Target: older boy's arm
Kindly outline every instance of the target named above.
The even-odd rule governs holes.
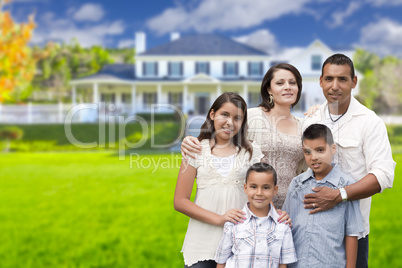
[[[345,236],[345,242],[346,262],[346,268],[351,268],[356,266],[357,254],[358,241],[356,236]]]

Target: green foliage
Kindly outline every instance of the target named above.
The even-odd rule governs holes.
[[[378,113],[385,114],[399,114],[402,109],[402,61],[396,57],[388,56],[381,59],[376,55],[365,50],[358,49],[355,54],[354,59],[356,69],[361,72],[364,76],[363,80],[360,83],[360,89],[359,94],[357,97],[364,105]]]
[[[0,128],[0,139],[13,140],[17,140],[22,138],[24,133],[22,129],[18,127],[14,126],[5,126],[7,127]]]
[[[75,153],[16,153],[0,156],[1,167],[0,190],[0,230],[0,255],[2,267],[25,268],[60,267],[78,268],[101,267],[183,267],[183,258],[180,252],[189,218],[173,209],[173,200],[175,185],[181,159],[181,155],[137,155],[127,156],[125,160],[119,160],[116,155],[104,152],[96,153]],[[371,215],[370,250],[369,267],[400,267],[401,249],[400,245],[402,224],[399,218],[402,208],[399,204],[402,193],[402,180],[395,179],[394,188],[373,196]],[[397,165],[396,178],[402,176],[402,167]],[[402,162],[402,154],[393,156],[396,162]]]
[[[103,150],[107,149],[116,150],[122,145],[126,150],[133,146],[137,149],[148,150],[152,148],[153,144],[162,145],[170,144],[179,138],[181,127],[179,123],[173,122],[165,122],[163,123],[155,123],[154,125],[148,124],[144,130],[139,123],[132,123],[122,126],[115,124],[71,124],[71,132],[74,139],[80,143],[91,143],[96,142],[97,146],[89,148],[84,148],[78,144],[70,141],[66,135],[66,130],[64,124],[47,124],[25,125],[17,125],[23,131],[24,135],[23,139],[12,143],[10,149],[13,151],[64,151],[90,150]],[[142,139],[147,140],[140,147],[136,147]],[[0,129],[4,126],[9,127],[6,125],[0,125]]]

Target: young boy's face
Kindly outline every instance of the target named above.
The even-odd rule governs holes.
[[[274,185],[274,181],[273,174],[265,172],[261,172],[251,171],[247,179],[247,183],[244,184],[244,190],[247,196],[250,203],[250,210],[257,216],[262,217],[267,216],[269,209],[269,205],[271,202],[273,197],[277,194],[278,186]]]
[[[333,169],[331,164],[333,155],[336,153],[336,148],[335,144],[330,145],[326,142],[324,138],[319,138],[317,139],[305,139],[303,142],[303,149],[305,160],[308,166],[312,169],[317,180],[321,180]]]

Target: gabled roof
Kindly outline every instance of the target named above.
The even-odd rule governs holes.
[[[229,38],[211,34],[199,34],[195,35],[183,36],[173,41],[150,49],[138,55],[150,56],[155,55],[204,55],[242,55],[265,56],[269,55],[267,53],[235,41]]]
[[[134,80],[135,78],[135,65],[133,64],[110,64],[108,65],[104,65],[103,67],[98,73],[84,77],[76,79],[74,80],[76,81],[89,80]]]

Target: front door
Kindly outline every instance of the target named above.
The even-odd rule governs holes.
[[[201,96],[196,96],[195,101],[195,113],[197,114],[201,114],[203,115],[207,113],[209,108],[209,96],[205,96],[203,95]]]

